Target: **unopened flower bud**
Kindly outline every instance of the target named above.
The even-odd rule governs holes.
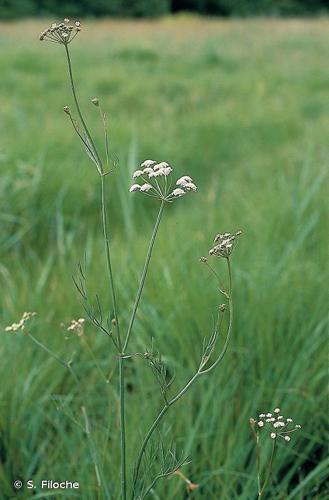
[[[95,106],[99,106],[99,99],[95,97],[94,98],[93,97],[91,101]]]
[[[68,106],[64,106],[64,108],[63,109],[66,114],[70,115],[70,108]]]

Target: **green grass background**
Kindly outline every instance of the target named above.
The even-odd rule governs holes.
[[[144,351],[154,336],[179,388],[193,372],[198,361],[203,338],[210,333],[218,299],[216,285],[198,258],[207,253],[216,232],[244,230],[233,258],[235,314],[234,331],[229,351],[218,371],[200,381],[170,413],[162,432],[193,460],[183,472],[200,486],[190,498],[256,499],[255,458],[248,418],[276,406],[304,426],[289,444],[280,443],[267,499],[325,499],[328,491],[325,431],[327,421],[325,388],[326,302],[324,291],[326,265],[325,172],[328,165],[329,107],[328,20],[266,20],[226,21],[179,17],[150,22],[87,22],[71,49],[78,89],[86,116],[100,145],[102,138],[101,122],[89,99],[98,95],[109,116],[112,151],[120,158],[120,168],[106,179],[111,200],[109,207],[121,322],[127,325],[157,205],[143,196],[128,194],[131,172],[146,157],[173,163],[176,175],[191,174],[200,191],[175,203],[165,213],[130,347],[132,352]],[[104,480],[113,499],[119,499],[118,399],[115,356],[110,341],[87,324],[86,338],[95,360],[79,337],[65,338],[65,324],[85,314],[72,281],[78,260],[85,260],[90,293],[100,293],[105,311],[110,308],[99,219],[99,185],[95,170],[83,152],[61,108],[72,103],[62,47],[38,42],[37,35],[48,22],[24,21],[0,26],[0,226],[1,329],[19,318],[26,309],[39,313],[33,324],[33,335],[66,359],[73,357],[73,365],[84,387],[84,398]],[[16,479],[78,480],[81,485],[77,498],[97,499],[97,486],[92,455],[83,429],[82,400],[69,373],[22,335],[2,332],[0,346],[0,499],[31,497],[25,488],[16,494],[11,483]],[[162,404],[151,374],[141,360],[127,362],[127,404],[129,468],[141,436]],[[175,476],[158,485],[154,499],[187,499],[184,484]],[[34,498],[76,498],[70,492],[48,494],[37,486]],[[225,267],[218,261],[218,269],[225,281]],[[104,376],[111,376],[111,384],[104,383]]]

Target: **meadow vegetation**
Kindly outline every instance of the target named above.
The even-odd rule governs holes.
[[[325,170],[328,164],[328,139],[329,131],[328,20],[281,21],[273,20],[222,21],[180,17],[150,22],[89,22],[71,51],[83,110],[102,141],[102,131],[97,111],[89,99],[98,95],[109,117],[111,149],[120,162],[115,174],[108,176],[114,263],[122,272],[117,278],[121,318],[128,321],[156,209],[150,200],[128,194],[132,171],[146,158],[170,161],[180,173],[190,172],[199,187],[198,193],[166,211],[136,323],[131,349],[143,352],[156,332],[157,345],[180,384],[198,363],[200,343],[208,331],[217,301],[216,285],[198,259],[209,250],[215,232],[244,230],[234,262],[235,321],[232,344],[221,368],[212,378],[206,378],[180,402],[163,429],[169,440],[178,435],[192,461],[182,471],[199,486],[190,498],[252,499],[256,497],[255,463],[249,418],[266,408],[281,407],[304,425],[296,438],[278,448],[268,499],[325,499],[328,492],[325,428],[327,421],[325,393],[326,301],[323,291],[325,280]],[[82,153],[62,107],[72,102],[61,49],[40,44],[37,35],[49,22],[24,21],[0,26],[1,105],[0,114],[0,246],[1,328],[19,319],[24,311],[37,311],[33,326],[33,335],[73,364],[83,383],[95,448],[99,451],[104,477],[116,500],[119,486],[118,397],[115,381],[116,358],[110,342],[87,323],[84,336],[69,335],[67,325],[85,314],[72,280],[78,261],[85,262],[89,290],[110,298],[103,279],[104,260],[99,219],[99,187],[92,165]],[[67,479],[81,482],[78,498],[96,499],[97,484],[90,446],[79,419],[81,396],[68,372],[32,344],[26,336],[1,333],[0,450],[0,491],[4,499],[18,497],[11,486],[15,479]],[[148,427],[160,402],[151,372],[135,358],[127,366],[128,460],[140,442],[140,427]],[[184,483],[175,475],[158,486],[156,498],[187,498]],[[38,489],[34,498],[45,498]]]

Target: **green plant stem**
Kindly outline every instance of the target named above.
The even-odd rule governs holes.
[[[64,45],[67,59],[69,75],[73,97],[78,114],[82,125],[88,139],[92,148],[98,163],[100,171],[100,173],[103,173],[103,167],[102,162],[96,148],[93,140],[84,119],[80,108],[75,89],[71,60],[68,45],[66,44]]]
[[[126,337],[123,348],[123,354],[125,353],[128,346],[138,307],[143,290],[146,277],[154,245],[158,230],[161,220],[164,208],[165,202],[166,201],[162,200],[155,224],[153,230],[150,242],[148,249],[144,266],[138,289],[134,305],[129,324]]]
[[[267,485],[271,474],[273,463],[274,458],[276,449],[276,443],[275,438],[272,443],[272,449],[270,459],[268,464],[264,481],[263,485],[259,490],[258,495],[258,499],[262,498],[264,491]]]
[[[60,364],[64,367],[68,369],[70,369],[70,367],[68,363],[60,358],[60,357],[35,338],[32,334],[28,333],[26,333],[29,338],[39,347],[52,357]]]
[[[223,350],[215,362],[207,369],[202,369],[202,362],[199,368],[195,374],[176,396],[171,399],[162,409],[152,424],[145,437],[137,457],[136,463],[133,476],[132,499],[134,499],[134,493],[136,488],[143,456],[148,443],[153,433],[166,413],[172,405],[180,399],[187,391],[197,379],[200,376],[210,371],[218,365],[226,353],[232,328],[233,309],[232,300],[232,272],[229,258],[226,258],[229,277],[229,293],[230,315],[228,330]]]
[[[209,367],[203,370],[202,369],[202,374],[208,373],[216,367],[222,360],[226,353],[229,343],[232,329],[233,321],[233,312],[232,289],[232,273],[230,259],[228,256],[226,259],[228,268],[229,282],[229,290],[228,294],[229,308],[229,322],[226,339],[221,353],[213,364]]]
[[[110,285],[111,292],[114,318],[116,323],[116,327],[118,340],[118,344],[120,351],[122,348],[122,344],[121,340],[119,323],[118,316],[118,312],[116,296],[114,282],[111,259],[110,243],[110,239],[108,231],[107,215],[106,210],[106,199],[105,180],[104,176],[100,176],[101,182],[101,201],[102,223],[103,236],[104,240],[106,257],[107,268]]]
[[[182,397],[189,388],[202,373],[198,371],[189,381],[178,394],[169,401],[162,409],[152,424],[145,437],[139,452],[136,462],[133,479],[132,499],[134,499],[134,491],[136,487],[139,475],[140,468],[142,459],[147,445],[153,433],[164,416],[172,405]]]
[[[257,478],[258,494],[258,498],[262,497],[261,496],[261,487],[260,468],[260,457],[261,453],[259,441],[259,433],[258,430],[255,434],[256,444],[256,462]]]
[[[119,385],[120,407],[120,449],[121,457],[120,461],[121,475],[121,491],[122,499],[126,500],[126,450],[125,416],[125,391],[124,368],[124,364],[121,335],[120,334],[120,328],[118,314],[116,297],[111,260],[110,245],[107,222],[105,182],[104,176],[100,176],[101,180],[101,195],[102,217],[102,224],[105,247],[107,266],[112,296],[112,300],[115,322],[116,320],[117,338],[118,346],[120,351],[119,364]]]
[[[72,67],[68,45],[64,45],[67,59],[69,75],[73,97],[75,104],[81,123],[98,164],[98,169],[101,180],[101,201],[102,225],[108,273],[112,298],[113,309],[117,332],[119,350],[122,351],[122,345],[119,325],[117,304],[114,283],[111,260],[110,243],[107,220],[106,207],[106,198],[105,185],[103,173],[103,165],[95,145],[82,114],[76,94],[73,76]],[[125,440],[125,416],[124,393],[124,379],[123,360],[121,356],[119,359],[119,382],[120,404],[120,420],[121,442],[121,473],[122,499],[126,500],[126,463]]]

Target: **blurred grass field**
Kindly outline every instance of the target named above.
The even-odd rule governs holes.
[[[115,174],[107,177],[111,201],[109,208],[122,323],[127,323],[156,209],[153,203],[128,193],[131,172],[145,157],[168,161],[175,166],[177,175],[192,174],[200,192],[174,204],[165,214],[131,344],[132,352],[145,350],[153,335],[171,370],[176,373],[176,388],[190,376],[199,358],[203,337],[211,331],[217,298],[216,284],[197,258],[206,254],[217,231],[244,230],[233,258],[235,317],[233,337],[226,359],[217,372],[201,380],[171,412],[164,431],[193,459],[183,472],[200,486],[190,498],[256,499],[255,458],[248,418],[278,405],[304,427],[289,443],[280,445],[267,499],[328,499],[328,462],[326,440],[327,408],[325,391],[326,303],[324,292],[326,263],[325,172],[328,166],[329,108],[329,20],[266,20],[226,21],[179,17],[150,22],[108,21],[86,22],[71,51],[82,106],[100,143],[103,135],[96,108],[90,104],[90,98],[98,96],[109,116],[112,151],[121,161]],[[64,326],[84,313],[72,280],[78,260],[85,260],[90,291],[100,293],[106,304],[110,297],[106,288],[99,217],[99,185],[93,166],[85,156],[62,109],[71,102],[63,48],[38,42],[38,34],[49,22],[27,21],[0,25],[0,226],[1,329],[19,319],[24,310],[39,312],[32,328],[35,336],[66,359],[73,357],[73,364],[85,389],[85,401],[104,476],[114,500],[118,499],[118,399],[115,370],[116,362],[111,344],[88,324],[85,335],[99,365],[91,357],[85,342],[76,337],[66,339]],[[81,486],[76,498],[96,499],[97,483],[88,443],[82,428],[81,397],[68,373],[22,335],[2,334],[0,346],[0,499],[30,498],[27,489],[15,493],[12,484],[15,479],[79,480]],[[152,376],[139,360],[128,363],[128,460],[161,403]],[[156,499],[187,499],[183,483],[175,476],[158,485]],[[33,498],[47,498],[38,487]],[[104,382],[104,375],[113,377],[111,385]],[[75,498],[57,493],[52,498]]]

